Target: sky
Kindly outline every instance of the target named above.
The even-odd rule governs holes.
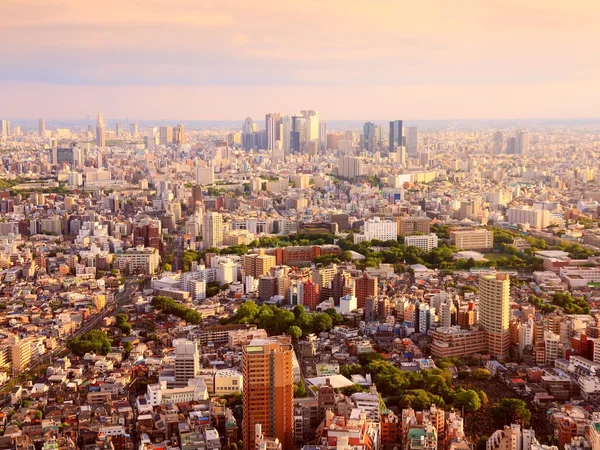
[[[2,0],[0,63],[0,117],[17,118],[77,119],[95,115],[100,107],[107,118],[206,120],[242,119],[248,115],[259,120],[267,112],[294,113],[302,109],[319,109],[321,117],[340,120],[435,119],[600,118],[600,60],[597,56],[600,39],[600,2],[596,0],[501,0],[408,0],[102,0]]]

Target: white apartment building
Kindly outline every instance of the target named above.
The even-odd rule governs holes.
[[[160,260],[159,252],[157,249],[143,246],[137,246],[137,247],[126,249],[118,258],[119,268],[127,269],[130,274],[134,273],[155,274],[159,266]]]
[[[396,240],[398,235],[397,228],[397,221],[383,220],[377,216],[365,222],[364,227],[364,234],[367,240],[377,239],[383,241]]]
[[[194,280],[189,283],[189,291],[191,296],[194,301],[203,301],[206,297],[206,281]]]
[[[508,209],[507,218],[508,222],[514,225],[523,224],[529,224],[529,226],[539,229],[545,228],[550,225],[550,212],[547,210],[533,209],[529,207],[512,207]]]
[[[438,237],[435,233],[431,233],[427,235],[414,235],[405,237],[405,243],[407,247],[412,246],[420,248],[426,252],[430,251],[434,248],[438,248]]]
[[[216,212],[205,213],[203,220],[203,247],[205,248],[220,247],[223,243],[223,218],[221,214]]]

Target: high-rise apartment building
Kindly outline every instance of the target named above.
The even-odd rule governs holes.
[[[396,120],[390,122],[389,133],[389,153],[396,152],[397,147],[404,145],[402,120]]]
[[[39,124],[38,133],[40,137],[45,137],[46,128],[45,119],[41,118],[40,120],[39,118]]]
[[[510,315],[510,282],[508,274],[485,275],[479,278],[479,322],[483,329],[487,332],[489,352],[491,356],[498,359],[502,359],[508,356],[510,341],[509,319]]]
[[[101,147],[106,147],[106,130],[103,118],[102,112],[100,109],[98,112],[96,128],[96,146]]]
[[[244,414],[242,428],[244,449],[254,449],[256,444],[255,439],[255,429],[257,424],[261,425],[263,435],[268,438],[277,438],[282,445],[282,450],[292,450],[294,441],[293,369],[293,349],[290,336],[279,336],[266,339],[255,339],[248,345],[243,347],[242,368],[244,384],[243,397]]]
[[[178,386],[184,387],[188,385],[188,380],[199,375],[200,371],[200,356],[196,342],[184,339],[180,339],[175,342],[175,384]]]
[[[355,279],[355,295],[357,299],[357,308],[365,308],[365,301],[367,297],[377,297],[378,293],[378,278],[369,276],[366,272],[363,275]]]
[[[202,232],[203,240],[203,247],[208,248],[217,247],[223,245],[223,218],[221,214],[216,212],[209,212],[204,215],[203,220],[203,228]]]

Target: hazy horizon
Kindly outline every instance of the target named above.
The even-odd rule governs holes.
[[[107,117],[141,117],[147,121],[177,116],[178,120],[243,120],[247,115],[257,120],[270,110],[290,114],[300,109],[315,109],[324,119],[349,120],[415,118],[440,120],[525,119],[595,119],[600,116],[600,61],[591,57],[600,38],[600,3],[590,0],[571,3],[509,0],[491,4],[474,0],[414,2],[379,0],[369,3],[339,0],[272,3],[261,0],[251,3],[226,0],[214,4],[184,0],[174,3],[157,0],[105,1],[101,9],[75,0],[5,0],[3,10],[0,85],[0,117],[58,120],[95,116],[99,107]]]

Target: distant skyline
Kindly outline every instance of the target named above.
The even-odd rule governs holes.
[[[600,37],[600,2],[589,0],[572,2],[526,1],[483,2],[474,0],[408,2],[396,0],[343,0],[284,2],[222,0],[218,2],[139,0],[106,0],[100,8],[91,3],[72,0],[5,0],[2,6],[0,92],[0,118],[63,120],[95,117],[100,107],[106,117],[130,117],[139,120],[243,120],[247,115],[259,122],[266,112],[294,113],[301,109],[319,110],[321,118],[341,120],[396,119],[492,119],[599,118],[600,114],[600,61],[594,57]]]

